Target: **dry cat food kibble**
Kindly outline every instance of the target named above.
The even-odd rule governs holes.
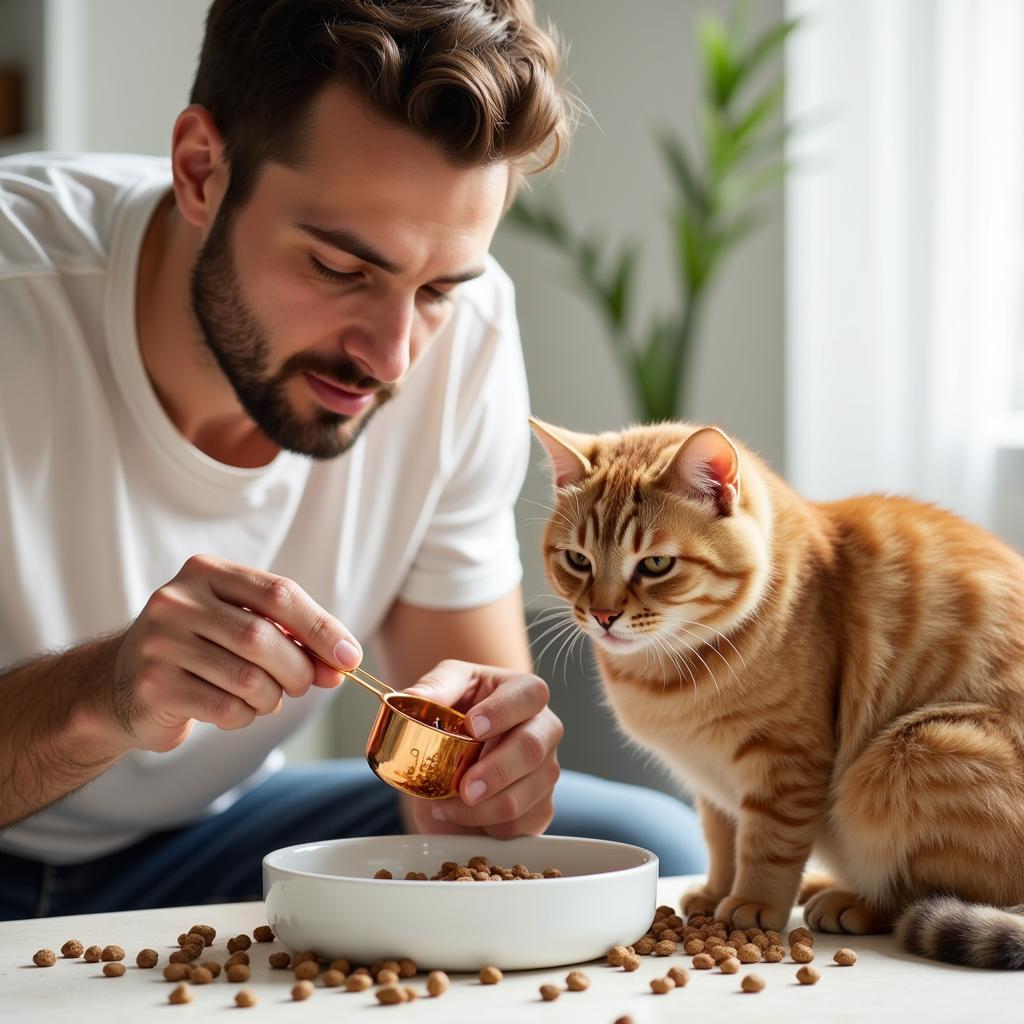
[[[275,969],[283,969],[289,967],[291,962],[291,958],[289,954],[285,952],[277,952],[270,954],[268,960],[269,965]]]
[[[383,1005],[397,1005],[407,1001],[407,996],[405,991],[396,984],[387,984],[377,990],[375,994],[379,1003]]]
[[[324,987],[339,987],[345,982],[345,974],[338,970],[328,969],[324,975],[322,980]]]
[[[301,962],[294,968],[293,973],[297,980],[311,980],[315,978],[319,975],[319,965],[314,961],[307,960]]]
[[[84,946],[78,939],[71,939],[64,943],[61,949],[61,954],[66,958],[76,958],[81,957],[84,951]]]
[[[800,968],[796,973],[796,978],[801,985],[814,985],[820,980],[821,976],[820,972],[815,968],[806,964]]]
[[[788,935],[788,941],[791,946],[798,943],[810,946],[814,946],[814,941],[812,933],[806,927],[799,927],[790,931]]]
[[[752,943],[746,943],[740,945],[737,950],[737,956],[740,961],[745,964],[757,963],[761,961],[761,951],[758,946]]]
[[[125,967],[123,963],[119,962],[108,962],[104,964],[103,970],[103,974],[108,977],[119,977],[125,974]]]
[[[83,952],[83,959],[87,962],[94,963],[100,961],[102,953],[102,948],[97,945],[91,945]]]
[[[101,959],[106,962],[116,962],[125,960],[125,952],[123,948],[115,944],[104,946],[101,953]]]
[[[162,973],[167,982],[178,982],[184,980],[188,975],[188,968],[185,964],[179,963],[172,963],[167,965]]]
[[[408,958],[402,958],[399,962],[399,976],[403,979],[414,977],[418,972],[418,968],[415,962]]]
[[[814,952],[811,946],[801,942],[798,942],[792,946],[791,952],[791,956],[794,962],[801,963],[809,963],[813,961],[814,957]]]
[[[479,973],[479,979],[482,985],[492,985],[500,983],[503,978],[502,972],[495,966],[490,965],[483,967]]]
[[[215,980],[221,974],[221,965],[216,961],[212,960],[208,960],[203,962],[199,965],[209,971]]]
[[[692,967],[697,970],[708,970],[714,967],[715,962],[712,956],[707,953],[701,953],[694,956],[692,960]]]
[[[192,1001],[192,995],[190,986],[183,982],[176,987],[169,995],[168,1000],[171,1004],[184,1004]]]
[[[426,985],[428,993],[432,997],[439,997],[448,989],[450,982],[448,975],[442,971],[435,970],[428,973]]]
[[[345,975],[349,974],[351,972],[352,968],[349,960],[343,957],[335,960],[330,963],[330,969],[338,971]]]
[[[679,966],[674,966],[668,970],[668,976],[673,980],[677,987],[685,987],[689,980],[689,973],[683,968]]]
[[[741,988],[743,992],[752,993],[762,992],[766,985],[764,978],[756,974],[752,973],[744,976],[741,982]]]
[[[250,963],[250,959],[247,953],[241,951],[231,954],[225,962],[224,967],[229,967],[235,964],[243,964],[249,967]]]
[[[146,969],[155,967],[158,962],[159,957],[156,951],[149,948],[145,948],[138,953],[136,959],[136,963],[139,968]]]
[[[627,953],[622,962],[622,967],[625,972],[632,972],[638,970],[641,965],[641,957],[635,953]]]
[[[253,932],[253,937],[256,942],[274,942],[275,936],[272,928],[267,925],[262,925],[255,928]]]
[[[248,965],[235,963],[226,968],[226,977],[229,982],[236,983],[244,982],[250,980],[250,969]]]
[[[735,974],[740,970],[741,964],[737,958],[733,957],[729,957],[721,962],[719,965],[720,972],[724,974]]]
[[[50,967],[54,965],[57,959],[56,955],[52,950],[46,949],[39,949],[33,956],[33,961],[36,966],[43,967]]]
[[[764,953],[764,959],[766,962],[773,963],[781,962],[785,957],[785,948],[781,945],[770,945]]]
[[[249,989],[241,989],[236,993],[235,1002],[238,1007],[247,1008],[257,1005],[258,1001],[257,996]]]
[[[246,950],[250,948],[252,944],[250,936],[244,934],[240,934],[228,940],[227,947],[229,953]]]
[[[676,942],[668,939],[659,940],[652,951],[652,955],[657,957],[668,956],[675,954],[677,947]]]
[[[555,1001],[561,994],[562,990],[560,986],[553,984],[543,984],[539,986],[539,992],[543,1000],[549,1002]]]
[[[675,982],[669,977],[660,977],[650,980],[650,986],[652,992],[656,994],[666,994],[676,987]]]
[[[577,970],[573,970],[567,975],[566,984],[568,989],[575,992],[584,991],[590,987],[590,979],[584,972]]]
[[[354,973],[345,980],[345,989],[349,992],[359,992],[364,991],[372,987],[373,982],[371,977],[367,974]]]
[[[307,950],[308,951],[303,951],[295,955],[291,962],[291,966],[294,968],[304,961],[309,961],[318,962],[318,958],[315,952]]]
[[[310,981],[306,980],[301,980],[294,985],[291,991],[292,999],[296,1001],[302,1001],[306,1000],[312,996],[314,992],[314,987]]]
[[[621,967],[625,958],[630,954],[626,946],[612,946],[607,953],[607,960],[608,964],[614,967]]]
[[[209,984],[214,980],[214,976],[210,970],[201,966],[194,966],[189,969],[189,980],[192,984],[199,985]]]
[[[857,955],[852,949],[846,948],[841,948],[834,953],[833,959],[836,964],[840,966],[853,966],[857,961]]]

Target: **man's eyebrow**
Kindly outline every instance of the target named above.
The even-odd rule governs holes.
[[[332,247],[393,274],[400,273],[402,268],[384,256],[371,245],[350,231],[337,228],[326,228],[302,222],[296,222],[296,227],[303,232]],[[481,276],[484,272],[483,267],[433,279],[435,283],[459,284]]]

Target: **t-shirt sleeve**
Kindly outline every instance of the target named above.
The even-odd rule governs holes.
[[[526,474],[530,449],[528,392],[511,285],[503,289],[501,314],[491,328],[490,344],[486,346],[487,366],[459,401],[466,412],[460,419],[453,465],[399,596],[405,603],[440,609],[457,609],[481,606],[503,597],[518,585],[523,575],[513,510]]]

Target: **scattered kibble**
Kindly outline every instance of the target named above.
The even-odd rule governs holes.
[[[102,948],[97,945],[91,945],[83,952],[83,958],[86,962],[95,963],[100,961],[102,953]]]
[[[291,962],[291,958],[289,954],[283,951],[270,954],[268,961],[271,968],[278,969],[288,968]]]
[[[378,1002],[384,1005],[396,1005],[406,1001],[407,997],[405,992],[402,988],[395,984],[387,984],[378,989],[375,994]]]
[[[392,879],[393,877],[392,873],[389,870],[382,868],[375,873],[373,877],[376,879]]]
[[[561,986],[553,984],[543,984],[538,988],[543,1001],[552,1002],[559,998],[562,992]]]
[[[318,957],[315,952],[307,950],[296,954],[291,961],[291,967],[297,967],[301,962],[308,961],[318,962]]]
[[[715,961],[712,956],[707,953],[701,953],[694,956],[691,962],[694,969],[699,970],[708,970],[714,967]]]
[[[240,934],[232,938],[227,941],[227,948],[229,953],[234,953],[238,951],[244,951],[250,948],[252,944],[252,939],[247,934]]]
[[[345,980],[345,989],[349,992],[359,992],[364,991],[372,987],[373,981],[371,977],[367,974],[362,974],[354,973]]]
[[[240,989],[235,996],[235,1002],[238,1007],[248,1008],[257,1005],[258,999],[254,992],[249,989]]]
[[[666,994],[676,987],[675,982],[668,976],[651,979],[650,983],[650,987],[653,993],[658,994]]]
[[[622,962],[622,967],[625,972],[632,972],[638,970],[641,965],[641,957],[635,953],[627,953]]]
[[[125,974],[125,967],[123,963],[119,962],[105,962],[103,969],[103,974],[108,977],[119,977]]]
[[[432,997],[439,997],[448,989],[450,982],[448,975],[442,971],[435,970],[428,973],[426,985],[428,993]]]
[[[794,962],[805,964],[812,962],[814,958],[814,952],[811,946],[801,942],[796,942],[791,949],[791,956]]]
[[[156,951],[150,948],[140,950],[136,957],[136,963],[139,968],[148,969],[155,967],[158,962],[159,957]]]
[[[635,953],[641,956],[649,956],[653,951],[656,944],[652,938],[646,936],[635,942],[633,946]]]
[[[805,927],[799,927],[790,931],[787,938],[790,946],[799,943],[810,946],[814,946],[814,939],[812,933]]]
[[[229,982],[238,983],[250,980],[250,967],[244,964],[236,963],[226,968],[226,977]]]
[[[188,975],[188,968],[185,964],[179,963],[170,963],[164,968],[163,975],[166,981],[171,982],[176,982],[183,981]]]
[[[753,993],[761,992],[766,986],[765,978],[755,973],[751,973],[744,976],[741,982],[741,988],[743,992]]]
[[[56,963],[57,957],[53,951],[48,949],[39,949],[33,956],[33,962],[40,967],[51,967]]]
[[[349,960],[343,957],[334,960],[330,964],[330,969],[340,971],[342,974],[347,975],[351,972],[352,968]]]
[[[615,1024],[634,1024],[634,1021],[632,1017],[628,1015],[618,1017],[614,1023]]]
[[[339,970],[328,969],[323,976],[322,982],[325,987],[339,987],[344,983],[346,975]]]
[[[852,949],[846,948],[841,948],[834,953],[833,959],[836,964],[840,966],[853,966],[857,961],[857,955]]]
[[[101,960],[105,962],[118,962],[125,960],[125,952],[123,948],[118,945],[111,944],[104,947],[101,953]]]
[[[399,977],[398,973],[390,969],[381,969],[378,973],[375,980],[378,985],[397,984]]]
[[[250,963],[250,958],[247,952],[240,951],[232,953],[225,962],[225,968],[236,964],[243,964],[249,967]]]
[[[306,1000],[312,996],[314,992],[314,987],[310,981],[306,980],[299,980],[293,987],[291,991],[292,999],[296,1001],[302,1001]]]
[[[503,978],[503,974],[497,967],[489,965],[482,968],[479,974],[479,979],[482,985],[492,985],[500,983]]]
[[[814,985],[820,980],[821,976],[820,972],[815,968],[806,964],[800,968],[796,973],[796,978],[801,985]]]
[[[722,974],[734,974],[738,972],[741,966],[739,959],[735,957],[729,957],[719,963],[719,969]]]
[[[273,942],[275,938],[275,934],[272,928],[267,925],[262,925],[255,928],[253,932],[253,937],[256,942]]]
[[[402,958],[399,962],[399,976],[403,979],[414,977],[418,972],[418,968],[415,962],[408,958]]]
[[[774,944],[768,947],[764,954],[764,959],[766,962],[773,963],[781,962],[785,957],[785,950],[782,945]]]
[[[623,961],[629,954],[628,949],[624,946],[612,946],[608,951],[607,956],[607,960],[608,964],[614,967],[618,967],[622,966]]]
[[[209,971],[214,979],[218,978],[221,972],[221,966],[217,961],[211,960],[201,962],[203,963],[199,965]]]
[[[209,984],[214,980],[214,976],[210,970],[201,966],[194,966],[189,969],[189,980],[192,984],[199,985]]]
[[[677,987],[685,987],[690,979],[689,973],[683,968],[679,966],[674,966],[668,970],[668,976],[672,979]]]
[[[311,980],[315,978],[319,975],[319,966],[315,961],[305,960],[294,967],[293,974],[297,980]]]
[[[742,963],[747,964],[758,963],[762,960],[761,951],[758,946],[752,943],[746,943],[740,945],[737,950],[737,957]]]
[[[66,958],[76,958],[81,957],[84,951],[84,946],[78,939],[72,939],[65,942],[61,948],[61,954]]]
[[[189,984],[183,982],[177,986],[170,994],[168,999],[171,1004],[184,1004],[192,1001],[192,994]]]
[[[657,957],[668,956],[675,954],[677,947],[677,942],[667,939],[658,940],[651,954]]]
[[[590,979],[584,972],[577,970],[573,970],[567,975],[566,982],[567,988],[571,991],[584,991],[590,987]]]

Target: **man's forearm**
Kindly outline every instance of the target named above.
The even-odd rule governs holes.
[[[119,758],[128,745],[115,742],[115,730],[104,723],[110,718],[105,697],[117,642],[109,638],[91,642],[56,655],[48,655],[0,674],[0,808],[0,829],[10,826],[69,794],[101,773]]]

